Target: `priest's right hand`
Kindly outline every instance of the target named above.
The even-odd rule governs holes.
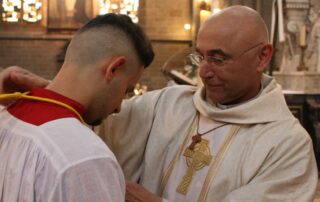
[[[133,182],[127,181],[126,182],[126,191],[125,202],[162,202],[162,198],[159,197],[150,192],[143,187]]]

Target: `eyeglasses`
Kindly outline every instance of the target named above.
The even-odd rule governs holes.
[[[229,64],[233,62],[240,57],[251,50],[252,50],[265,43],[261,42],[245,50],[240,54],[236,57],[232,59],[225,56],[209,56],[211,55],[204,57],[206,56],[201,55],[198,53],[193,53],[189,55],[189,57],[193,65],[200,66],[201,62],[205,60],[206,60],[208,64],[213,64],[217,66],[223,66],[229,63]]]

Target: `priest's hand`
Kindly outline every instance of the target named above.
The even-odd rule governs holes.
[[[30,90],[34,87],[42,87],[40,88],[46,87],[49,83],[49,81],[37,75],[32,73],[29,71],[17,66],[11,66],[0,71],[0,94],[5,93],[22,92]],[[0,104],[4,105],[8,104],[8,101],[5,102],[0,100]]]
[[[25,91],[29,90],[34,87],[42,87],[40,88],[46,87],[49,83],[49,81],[35,74],[34,74],[27,70],[17,66],[12,66],[5,69],[0,72],[0,93],[10,93],[18,91]]]
[[[125,201],[128,202],[161,202],[162,200],[163,199],[153,194],[141,186],[135,183],[128,181],[126,181],[126,192]]]

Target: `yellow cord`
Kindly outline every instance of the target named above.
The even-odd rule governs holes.
[[[47,98],[37,97],[39,96],[33,96],[27,95],[29,92],[22,93],[18,92],[14,92],[16,93],[8,94],[0,94],[0,100],[4,99],[8,99],[13,98],[18,99],[25,98],[23,99],[35,100],[50,103],[58,105],[66,108],[75,113],[82,123],[85,124],[85,122],[82,117],[74,108],[69,105],[62,102]]]

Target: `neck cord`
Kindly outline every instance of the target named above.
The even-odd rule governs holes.
[[[12,98],[19,99],[23,98],[26,99],[40,101],[54,104],[60,106],[61,106],[73,112],[79,119],[84,125],[85,123],[85,122],[81,115],[71,106],[62,102],[58,101],[53,99],[40,97],[36,96],[27,95],[29,92],[22,93],[18,92],[14,92],[16,93],[6,94],[0,94],[0,100],[3,99],[8,99]]]
[[[200,123],[200,113],[198,113],[198,123],[197,130],[197,134],[202,136],[215,130],[219,128],[229,124],[230,123],[225,123],[215,127],[209,130],[204,132],[205,133],[199,133]]]
[[[215,127],[203,133],[199,133],[200,119],[200,113],[198,113],[198,119],[197,134],[192,137],[192,141],[190,145],[189,144],[189,149],[192,150],[194,150],[196,144],[200,142],[201,142],[202,138],[202,136],[215,130],[219,128],[229,124],[230,123],[225,123],[221,125]]]

